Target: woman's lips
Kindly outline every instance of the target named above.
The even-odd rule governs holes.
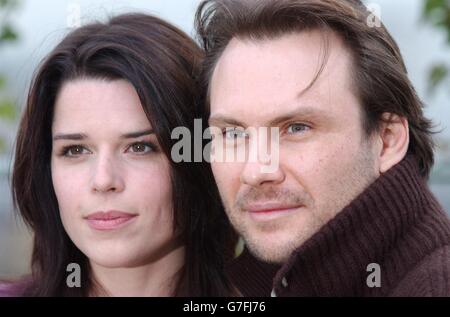
[[[85,218],[91,228],[98,230],[112,230],[120,228],[131,222],[138,214],[133,214],[125,212],[119,211],[108,211],[106,212],[96,212],[89,215]]]

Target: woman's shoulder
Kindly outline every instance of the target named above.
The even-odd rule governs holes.
[[[13,284],[11,283],[0,282],[0,297],[10,297],[15,296],[13,290]]]
[[[30,280],[28,279],[24,279],[14,282],[10,282],[0,281],[0,297],[21,297],[30,284]]]

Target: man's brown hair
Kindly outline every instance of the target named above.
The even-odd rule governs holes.
[[[394,40],[381,22],[374,19],[373,14],[358,0],[205,0],[200,4],[196,16],[196,30],[202,45],[206,52],[203,70],[204,89],[209,92],[209,83],[216,63],[232,38],[256,40],[272,39],[293,32],[300,32],[314,29],[331,30],[340,36],[353,55],[353,66],[352,75],[356,95],[359,99],[363,109],[363,126],[368,136],[379,128],[384,113],[396,114],[409,120],[410,142],[408,152],[417,159],[422,176],[427,178],[434,161],[432,134],[432,122],[423,115],[423,105],[409,79],[405,65],[399,49]],[[325,65],[327,52],[325,48],[324,61],[311,85],[320,74]],[[209,111],[209,98],[206,98],[207,113]]]

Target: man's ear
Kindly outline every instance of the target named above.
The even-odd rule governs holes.
[[[390,113],[384,113],[381,120],[378,133],[380,147],[379,148],[378,158],[379,162],[379,172],[384,173],[403,159],[407,153],[409,145],[409,126],[406,118]]]

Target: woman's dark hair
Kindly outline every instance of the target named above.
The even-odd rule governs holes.
[[[230,294],[230,286],[223,271],[225,257],[232,254],[230,227],[222,208],[218,192],[208,163],[175,163],[170,159],[172,145],[178,140],[171,140],[171,132],[176,127],[186,127],[193,130],[194,119],[203,117],[202,96],[197,79],[197,74],[203,58],[202,51],[191,38],[175,27],[153,16],[142,14],[125,14],[114,17],[106,23],[96,23],[78,28],[65,37],[41,64],[32,82],[17,137],[12,182],[14,205],[34,233],[34,241],[30,281],[23,295],[34,296],[86,296],[96,289],[87,258],[73,243],[63,228],[52,182],[50,163],[52,147],[52,127],[55,99],[63,84],[69,81],[84,78],[107,80],[124,79],[134,86],[147,117],[152,125],[162,150],[171,163],[171,177],[173,197],[174,227],[185,243],[185,261],[174,296],[225,296]],[[66,283],[67,273],[66,268],[69,263],[77,263],[81,266],[82,288],[67,288]]]
[[[432,134],[433,123],[424,116],[422,103],[408,78],[406,68],[398,46],[382,23],[375,23],[373,14],[358,0],[203,0],[199,7],[196,16],[196,26],[198,35],[206,54],[204,62],[203,81],[204,89],[208,90],[211,77],[216,64],[231,39],[236,38],[255,40],[273,39],[289,33],[307,31],[313,29],[331,30],[340,36],[353,56],[353,65],[352,74],[355,90],[363,109],[363,126],[367,135],[377,130],[384,119],[383,113],[395,114],[407,119],[409,124],[410,138],[408,153],[414,156],[420,167],[421,175],[427,178],[434,161]],[[207,97],[205,101],[208,112],[209,101]],[[324,66],[323,64],[316,77],[317,78]]]

